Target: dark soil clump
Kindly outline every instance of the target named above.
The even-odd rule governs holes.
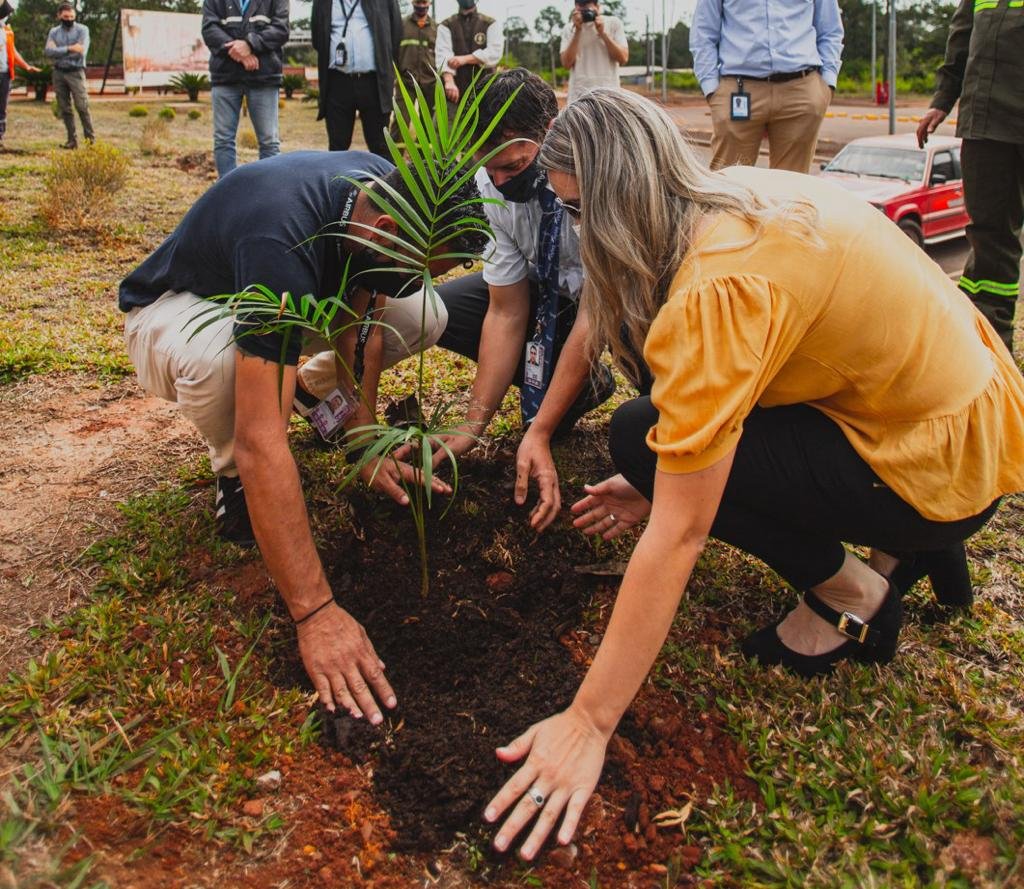
[[[495,748],[508,743],[532,723],[569,705],[581,677],[570,652],[558,639],[561,629],[577,625],[591,585],[574,574],[573,566],[594,558],[589,544],[580,534],[562,530],[535,535],[526,522],[527,510],[515,508],[510,499],[514,470],[507,455],[501,462],[469,463],[463,468],[460,490],[448,514],[429,519],[430,593],[424,600],[419,593],[419,567],[411,522],[403,510],[380,503],[355,503],[355,519],[362,536],[328,571],[334,589],[344,589],[344,605],[363,622],[401,702],[380,731],[344,715],[331,720],[323,736],[334,747],[357,761],[374,754],[374,783],[398,833],[398,848],[428,851],[450,842],[455,833],[478,826],[485,805],[512,771],[496,759]],[[409,535],[396,548],[397,528]]]
[[[528,509],[513,505],[514,459],[507,452],[485,461],[462,461],[457,499],[443,517],[444,500],[428,520],[431,591],[422,599],[414,528],[406,511],[374,496],[349,492],[353,532],[346,531],[324,561],[329,579],[342,605],[362,622],[399,697],[399,706],[378,730],[347,715],[323,716],[322,743],[358,763],[371,763],[375,799],[387,811],[394,833],[393,850],[437,853],[461,834],[481,852],[489,847],[490,832],[482,822],[483,809],[515,769],[496,760],[495,748],[509,743],[533,723],[568,706],[599,643],[614,589],[573,569],[601,559],[590,542],[564,522],[538,536],[528,527]],[[685,826],[663,829],[654,815],[699,804],[724,782],[741,798],[756,797],[742,751],[723,729],[718,712],[688,713],[676,697],[647,683],[612,739],[598,791],[584,815],[568,864],[557,865],[553,854],[547,866],[616,877],[627,867],[659,876],[669,860],[680,874],[691,870],[702,854],[686,842]],[[292,645],[280,650],[279,681],[309,685]]]

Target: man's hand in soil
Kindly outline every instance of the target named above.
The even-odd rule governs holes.
[[[532,860],[564,810],[565,815],[556,839],[564,846],[571,841],[585,806],[593,792],[601,772],[610,735],[603,734],[582,712],[571,706],[567,710],[532,726],[512,743],[496,751],[498,758],[506,763],[514,763],[526,757],[525,761],[488,805],[484,818],[493,823],[507,811],[511,810],[494,839],[494,847],[500,851],[507,850],[524,827],[536,817],[536,823],[520,850],[522,859]],[[544,799],[533,797],[538,791]]]
[[[587,496],[572,505],[571,510],[576,517],[572,524],[586,535],[600,535],[606,540],[614,539],[626,530],[642,521],[650,514],[652,504],[619,473],[595,485],[584,485]]]
[[[337,706],[345,709],[356,719],[365,714],[373,725],[379,724],[383,719],[377,700],[390,709],[397,705],[396,697],[384,674],[384,664],[377,655],[363,627],[343,609],[333,603],[297,627],[299,649],[304,665],[324,706],[333,713]]]
[[[360,478],[374,491],[387,495],[401,505],[408,505],[409,499],[403,484],[422,484],[420,471],[407,463],[397,459],[399,451],[393,455],[371,460],[360,470]],[[433,493],[447,495],[451,493],[450,485],[434,476],[431,480],[431,489]]]
[[[517,451],[514,499],[517,505],[521,506],[526,502],[530,478],[537,480],[539,499],[530,516],[530,526],[539,533],[544,530],[557,516],[561,508],[561,501],[557,470],[551,453],[549,437],[538,431],[536,425],[530,425]]]

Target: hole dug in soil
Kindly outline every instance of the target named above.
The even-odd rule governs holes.
[[[404,510],[352,493],[354,533],[326,560],[328,576],[343,605],[363,623],[400,701],[379,730],[346,715],[323,717],[322,742],[355,762],[371,765],[375,795],[390,817],[396,851],[435,854],[461,839],[488,857],[478,866],[502,868],[490,844],[494,831],[481,820],[485,805],[514,770],[496,760],[495,748],[511,741],[534,722],[569,704],[599,641],[615,590],[574,573],[574,566],[596,561],[592,545],[565,522],[537,537],[526,524],[527,509],[512,505],[513,466],[507,453],[487,462],[463,461],[457,500],[443,519],[438,508],[428,522],[431,587],[426,599],[419,594],[419,567],[412,524]],[[648,683],[624,718],[610,746],[604,772],[571,851],[554,852],[551,841],[537,862],[540,869],[567,868],[587,879],[595,869],[607,885],[623,885],[623,871],[639,871],[663,878],[667,864],[680,874],[691,871],[702,853],[687,841],[683,826],[657,826],[656,814],[702,804],[716,784],[730,783],[741,797],[755,798],[754,786],[745,776],[745,755],[723,731],[717,712],[690,713],[674,696]],[[279,682],[309,684],[293,649],[277,667]]]

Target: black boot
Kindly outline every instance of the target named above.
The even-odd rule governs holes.
[[[927,576],[931,582],[938,603],[948,608],[957,609],[967,609],[973,604],[973,592],[964,544],[960,542],[942,550],[892,553],[899,561],[891,576],[891,580],[900,590],[907,592],[920,580]]]
[[[762,665],[781,665],[803,677],[808,678],[833,672],[837,663],[851,658],[866,663],[889,663],[895,654],[903,616],[901,593],[890,579],[888,594],[875,614],[867,621],[849,612],[838,612],[826,604],[812,591],[805,592],[804,601],[814,612],[850,639],[831,651],[816,655],[804,655],[789,649],[779,638],[777,630],[780,620],[751,634],[742,642],[741,649],[748,658],[756,657]]]

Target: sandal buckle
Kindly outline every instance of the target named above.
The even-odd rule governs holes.
[[[865,642],[870,628],[868,623],[860,619],[857,615],[844,611],[841,615],[839,620],[836,626],[838,631],[849,638],[856,640],[861,644]]]

